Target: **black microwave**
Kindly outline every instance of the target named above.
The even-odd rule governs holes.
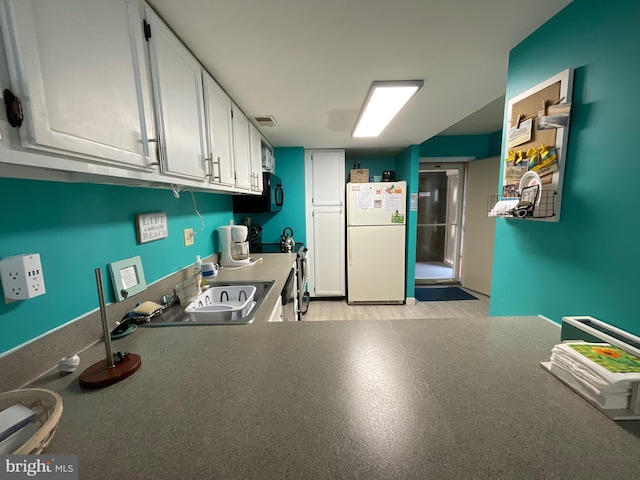
[[[263,172],[263,190],[261,195],[233,195],[233,213],[256,213],[277,212],[281,210],[284,202],[284,191],[281,179],[277,176],[268,172]]]

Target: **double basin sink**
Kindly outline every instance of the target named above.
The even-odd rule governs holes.
[[[199,315],[189,314],[185,312],[185,307],[177,304],[166,309],[163,313],[152,318],[150,322],[140,325],[146,327],[185,326],[212,325],[240,325],[252,323],[264,299],[268,294],[276,281],[270,281],[242,281],[214,282],[209,285],[210,288],[219,287],[229,287],[230,290],[242,286],[251,286],[255,287],[255,293],[253,297],[252,306],[244,311],[240,315],[236,313],[232,315],[226,308],[219,308],[219,312],[214,312],[211,307],[206,315]]]

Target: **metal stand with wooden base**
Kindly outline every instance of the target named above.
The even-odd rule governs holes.
[[[105,344],[106,354],[106,359],[95,363],[83,371],[79,378],[79,383],[82,388],[93,389],[106,387],[125,379],[137,371],[141,365],[141,357],[136,354],[117,352],[113,354],[111,348],[111,342],[109,329],[107,319],[101,270],[96,267],[95,272]]]

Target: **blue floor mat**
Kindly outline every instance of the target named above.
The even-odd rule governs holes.
[[[468,300],[477,300],[477,298],[458,287],[421,287],[415,289],[415,298],[420,301],[445,301]]]

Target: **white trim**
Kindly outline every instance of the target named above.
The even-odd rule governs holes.
[[[416,298],[414,297],[407,297],[406,300],[406,305],[408,306],[412,306],[416,305]]]

